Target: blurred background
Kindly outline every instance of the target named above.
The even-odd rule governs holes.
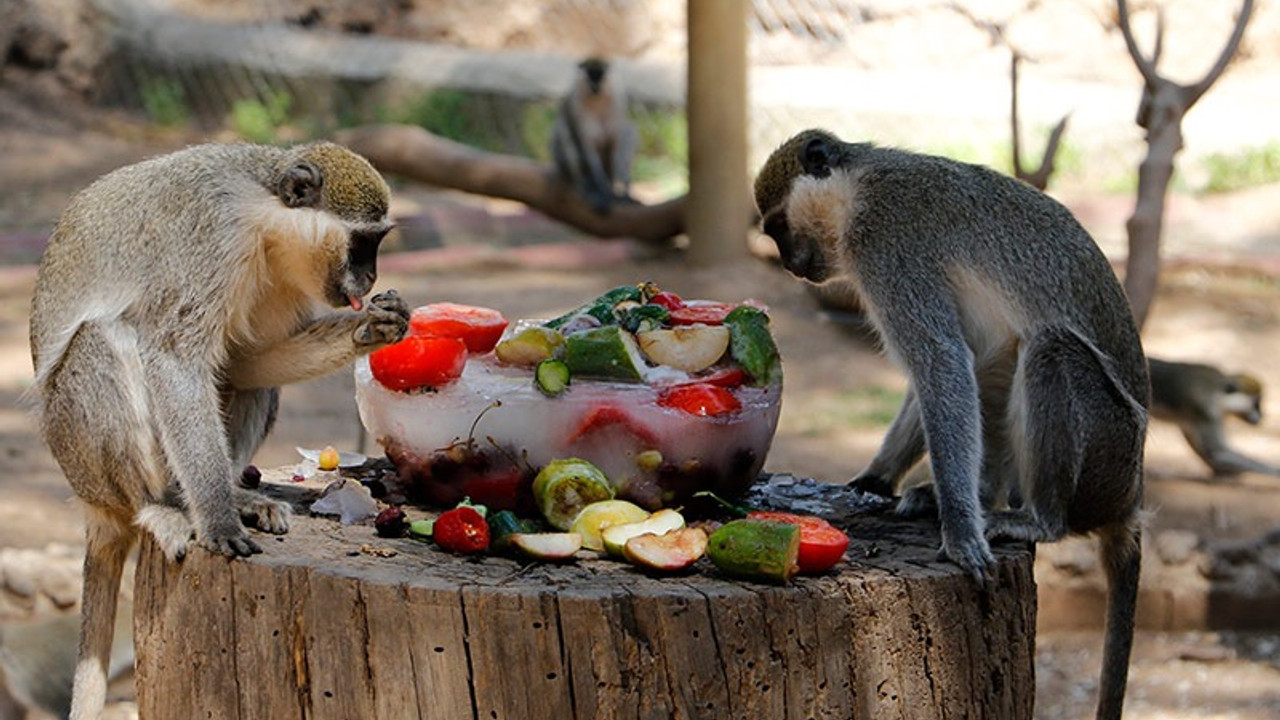
[[[702,0],[552,0],[522,3],[470,0],[0,0],[0,398],[0,623],[22,623],[72,612],[78,599],[80,520],[69,491],[19,401],[32,380],[25,318],[36,267],[50,229],[70,196],[107,170],[159,153],[211,139],[290,144],[382,122],[410,125],[488,153],[549,163],[548,141],[557,108],[583,56],[604,55],[628,94],[628,114],[638,132],[631,193],[643,204],[659,204],[690,191],[689,155],[721,150],[688,146],[689,11]],[[1024,167],[1037,165],[1054,124],[1068,117],[1046,190],[1070,207],[1120,269],[1128,253],[1126,224],[1137,199],[1139,166],[1149,153],[1144,132],[1134,121],[1144,82],[1117,27],[1116,4],[1105,0],[742,0],[746,47],[746,160],[750,176],[779,142],[805,127],[823,126],[844,137],[944,155],[1012,172],[1010,58],[1019,56],[1018,108]],[[762,297],[771,304],[788,375],[783,414],[768,467],[842,483],[869,459],[902,396],[904,381],[880,356],[851,308],[834,307],[779,271],[761,238],[745,231],[733,273],[688,264],[684,251],[697,237],[650,244],[596,236],[509,199],[479,196],[390,174],[396,229],[384,245],[380,287],[395,287],[416,303],[447,300],[497,306],[511,317],[537,317],[617,284],[651,278],[691,296]],[[1280,463],[1280,131],[1280,2],[1260,0],[1226,70],[1180,122],[1184,142],[1164,210],[1161,284],[1143,338],[1151,354],[1251,372],[1267,384],[1261,426],[1228,423],[1229,440],[1244,453]],[[1280,479],[1257,473],[1215,479],[1171,424],[1153,423],[1148,462],[1152,530],[1148,536],[1142,635],[1132,668],[1129,718],[1276,718],[1280,708]],[[1039,549],[1040,620],[1037,718],[1090,717],[1096,687],[1098,575],[1090,543],[1071,541]],[[1135,39],[1149,53],[1163,15],[1161,75],[1181,84],[1203,79],[1228,42],[1241,4],[1227,0],[1132,2]],[[295,446],[354,448],[358,441],[349,374],[287,389],[280,426],[257,461],[273,467],[298,461]],[[127,677],[112,712],[132,717]]]

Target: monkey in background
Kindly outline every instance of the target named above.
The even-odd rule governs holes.
[[[877,455],[851,483],[884,494],[928,451],[942,535],[942,554],[979,579],[988,578],[995,563],[987,538],[1052,542],[1070,534],[1098,533],[1109,586],[1099,718],[1121,717],[1133,635],[1141,556],[1139,515],[1149,387],[1145,358],[1129,305],[1106,257],[1066,208],[1025,184],[981,166],[860,143],[846,143],[826,131],[808,130],[789,139],[768,158],[754,184],[764,232],[776,241],[785,269],[806,281],[835,286],[862,302],[889,355],[909,376],[909,392]],[[1012,492],[1022,500],[1018,508],[998,507],[994,499]]]
[[[1152,417],[1176,423],[1189,444],[1217,476],[1235,475],[1246,472],[1255,472],[1280,477],[1280,468],[1248,457],[1228,447],[1224,435],[1224,423],[1227,416],[1233,415],[1252,425],[1258,425],[1262,419],[1261,405],[1262,385],[1256,377],[1245,373],[1227,374],[1217,368],[1203,364],[1158,360],[1148,357],[1152,389]]]
[[[274,424],[281,385],[321,376],[402,337],[408,325],[408,306],[394,291],[365,300],[376,279],[376,252],[388,229],[389,186],[365,159],[330,142],[286,148],[239,144],[196,146],[110,172],[74,197],[56,224],[39,268],[31,312],[30,333],[41,434],[86,509],[86,544],[81,629],[71,714],[74,720],[95,720],[102,711],[118,592],[125,561],[141,529],[151,533],[169,559],[181,559],[192,539],[208,551],[235,557],[261,552],[241,521],[273,534],[288,531],[288,506],[236,485],[236,479]]]
[[[583,195],[596,213],[606,214],[615,200],[629,198],[631,163],[637,140],[636,129],[627,117],[627,101],[624,89],[606,60],[593,57],[580,61],[572,89],[561,101],[553,124],[550,151],[557,174],[561,179]]]

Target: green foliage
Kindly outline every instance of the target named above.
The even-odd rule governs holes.
[[[531,103],[525,107],[520,126],[521,141],[526,155],[544,163],[550,163],[550,140],[559,102],[544,101]]]
[[[231,113],[231,120],[233,128],[241,137],[250,142],[268,144],[277,142],[280,128],[289,122],[293,98],[289,93],[280,91],[269,94],[264,102],[256,99],[245,99],[234,101]]]
[[[164,127],[172,127],[185,124],[190,120],[191,113],[187,105],[184,89],[180,82],[174,79],[150,77],[145,79],[140,88],[141,100],[146,115],[152,122]]]
[[[637,129],[637,148],[633,164],[633,179],[641,181],[657,181],[671,185],[671,192],[677,192],[687,186],[687,171],[689,154],[686,116],[680,108],[659,108],[636,113],[633,119]]]
[[[501,134],[495,131],[494,105],[478,94],[446,88],[432,91],[397,105],[379,109],[378,121],[416,125],[444,138],[475,147],[493,151],[502,151],[505,145]]]
[[[1209,175],[1204,188],[1205,192],[1226,192],[1268,183],[1280,182],[1280,142],[1274,141],[1259,147],[1252,147],[1238,152],[1213,154],[1205,157],[1203,163]]]

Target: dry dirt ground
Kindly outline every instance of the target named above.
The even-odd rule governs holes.
[[[581,242],[511,249],[496,229],[493,244],[453,243],[446,232],[442,250],[384,254],[379,288],[396,288],[414,304],[444,300],[493,306],[511,317],[548,315],[617,284],[651,280],[684,296],[728,299],[752,296],[768,303],[785,363],[786,385],[780,427],[766,467],[840,483],[871,458],[904,384],[863,331],[822,312],[813,296],[767,261],[750,259],[711,269],[689,268],[674,251],[638,250],[622,242]],[[1240,198],[1183,203],[1219,218],[1220,235],[1231,236],[1230,222],[1252,222],[1246,234],[1256,240],[1259,227],[1269,241],[1252,243],[1248,253],[1220,250],[1212,263],[1192,257],[1172,264],[1146,334],[1149,352],[1167,357],[1207,360],[1228,368],[1248,368],[1280,389],[1280,239],[1279,192],[1257,190],[1245,210],[1231,210]],[[1252,720],[1280,717],[1280,637],[1273,633],[1142,633],[1134,656],[1128,706],[1130,718],[1234,718]],[[80,543],[81,517],[56,467],[18,403],[31,378],[25,323],[35,268],[17,263],[0,271],[0,548],[39,548]],[[19,255],[37,245],[39,233],[69,194],[103,169],[171,145],[175,139],[123,135],[102,125],[61,124],[36,115],[20,117],[0,110],[0,215],[8,226],[35,230],[3,236],[3,247]],[[1174,429],[1156,424],[1150,438],[1148,495],[1154,529],[1186,528],[1206,538],[1250,538],[1280,525],[1280,479],[1249,475],[1232,482],[1212,482]],[[286,389],[278,429],[257,460],[264,466],[296,462],[295,446],[355,448],[358,427],[349,372]],[[1047,719],[1091,717],[1098,665],[1099,634],[1054,632],[1039,637],[1037,717]],[[483,227],[508,228],[539,223],[518,208],[397,187],[396,213],[430,217],[443,206]],[[1263,405],[1269,417],[1260,428],[1231,425],[1232,440],[1243,450],[1280,463],[1280,397],[1273,393]],[[1082,198],[1079,207],[1087,223],[1123,222],[1123,212],[1096,210],[1125,205],[1108,198]]]

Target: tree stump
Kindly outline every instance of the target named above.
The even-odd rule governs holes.
[[[570,720],[580,718],[976,718],[1031,718],[1034,696],[1035,589],[1029,545],[997,545],[998,573],[984,589],[953,565],[935,560],[939,539],[935,523],[906,521],[877,512],[830,518],[851,535],[850,552],[834,572],[775,586],[727,579],[703,558],[692,572],[676,576],[650,576],[625,563],[586,556],[565,564],[531,563],[498,557],[459,557],[413,539],[378,539],[370,524],[343,526],[334,519],[298,515],[285,537],[258,536],[263,554],[234,561],[194,548],[181,563],[168,563],[153,542],[144,542],[136,578],[137,693],[140,716],[149,720],[378,719]]]

